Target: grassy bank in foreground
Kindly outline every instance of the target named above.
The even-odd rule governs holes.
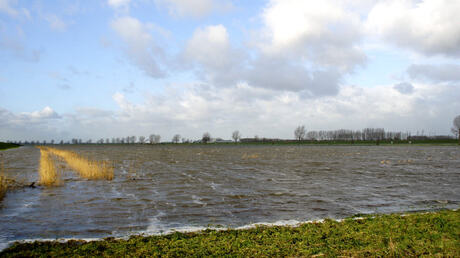
[[[6,149],[19,147],[21,145],[10,143],[8,143],[0,142],[0,150]]]
[[[341,255],[350,256],[419,256],[424,255],[431,256],[436,255],[452,257],[460,257],[460,211],[443,211],[432,213],[419,213],[402,216],[397,214],[389,215],[379,215],[362,219],[347,219],[341,222],[326,220],[322,223],[306,223],[297,227],[279,226],[269,227],[263,226],[250,229],[217,231],[209,230],[196,233],[177,233],[161,236],[134,236],[127,240],[106,239],[102,241],[87,242],[81,241],[69,241],[65,243],[51,242],[16,243],[2,252],[0,256],[10,257],[49,256],[114,256],[118,257],[131,256],[167,256],[171,257],[194,256],[250,256],[254,257],[265,256],[311,256],[316,255],[337,256]]]

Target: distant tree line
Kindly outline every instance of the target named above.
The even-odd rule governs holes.
[[[387,131],[383,128],[365,128],[361,130],[350,130],[346,129],[332,130],[319,130],[307,131],[305,125],[300,125],[295,128],[294,133],[294,137],[296,141],[308,140],[313,141],[381,141],[389,140],[393,141],[404,140],[427,140],[431,139],[440,140],[458,138],[460,143],[460,115],[454,118],[451,131],[455,137],[442,135],[432,136],[425,136],[422,130],[421,136],[418,132],[413,137],[410,132],[391,131]],[[134,136],[107,138],[101,138],[94,143],[97,144],[157,144],[161,143],[161,136],[157,134],[152,134],[147,137],[143,136],[138,137]],[[181,138],[180,134],[175,134],[170,143],[209,143],[213,142],[220,143],[228,143],[233,141],[219,138],[212,138],[210,132],[205,132],[200,140],[193,141],[185,138]],[[231,136],[234,142],[266,142],[291,141],[293,140],[272,139],[255,137],[253,138],[242,138],[240,131],[234,130]],[[84,141],[82,139],[75,138],[65,142],[62,140],[58,142],[51,140],[48,144],[93,144],[91,139]],[[37,145],[41,144],[46,145],[48,141],[7,141],[8,143]]]
[[[330,140],[361,141],[366,141],[389,140],[407,140],[411,136],[409,132],[395,132],[387,131],[383,128],[366,128],[362,130],[350,130],[344,129],[334,130],[324,131],[326,130],[314,131],[309,131],[306,135],[306,139],[311,140]]]

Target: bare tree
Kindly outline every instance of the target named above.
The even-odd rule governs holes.
[[[319,135],[317,131],[309,131],[306,135],[306,137],[310,140],[317,140],[319,136],[317,135]]]
[[[130,142],[133,144],[136,143],[137,137],[135,136],[131,136],[130,138]]]
[[[456,128],[452,127],[451,129],[451,133],[453,134],[455,138],[459,137],[459,132]]]
[[[239,131],[237,130],[232,133],[232,137],[235,142],[238,142],[241,137],[241,135]]]
[[[453,129],[454,130],[457,132],[457,136],[459,140],[459,145],[460,143],[460,115],[458,115],[458,116],[454,118],[453,123],[454,126]]]
[[[306,132],[305,127],[304,125],[300,126],[300,125],[295,129],[294,134],[296,139],[300,141],[303,139],[304,139]]]
[[[178,134],[177,134],[173,136],[172,141],[174,143],[179,143],[181,136]]]
[[[211,136],[210,133],[206,132],[205,132],[202,137],[202,141],[203,143],[207,143],[211,140]]]
[[[145,142],[145,137],[143,136],[139,136],[139,143],[144,144]]]
[[[161,136],[156,134],[152,134],[149,136],[149,140],[150,144],[156,144],[160,143]]]

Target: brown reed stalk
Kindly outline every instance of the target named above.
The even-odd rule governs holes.
[[[95,161],[89,160],[74,152],[55,148],[47,147],[46,149],[51,153],[61,158],[69,165],[71,169],[77,172],[80,176],[84,178],[97,180],[99,179],[112,180],[114,176],[114,167],[110,162],[106,161]]]
[[[6,194],[8,187],[8,182],[4,176],[2,175],[0,175],[0,202],[3,199]]]
[[[61,184],[61,174],[57,171],[56,166],[53,159],[51,157],[49,152],[46,148],[40,147],[39,146],[41,156],[40,160],[39,175],[40,179],[39,182],[41,185],[50,186],[56,186]]]
[[[8,182],[6,179],[4,171],[4,163],[3,156],[4,155],[0,154],[1,163],[0,172],[0,202],[6,194],[8,187]]]

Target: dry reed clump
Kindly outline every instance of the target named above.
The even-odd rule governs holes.
[[[112,180],[114,176],[114,170],[113,166],[110,162],[106,161],[92,161],[85,158],[71,151],[57,149],[48,147],[47,150],[51,153],[63,159],[70,167],[72,169],[79,173],[81,177],[89,179],[101,179]]]
[[[4,170],[3,157],[1,153],[0,156],[1,160],[0,171],[0,200],[2,200],[5,195],[8,188],[8,182],[5,176],[4,175]]]
[[[39,172],[40,179],[39,182],[41,185],[50,186],[56,186],[61,184],[61,175],[57,170],[54,162],[50,156],[50,153],[44,148],[40,148],[40,155],[41,153]]]
[[[2,200],[6,193],[8,188],[8,182],[6,178],[2,174],[0,177],[0,201]]]

